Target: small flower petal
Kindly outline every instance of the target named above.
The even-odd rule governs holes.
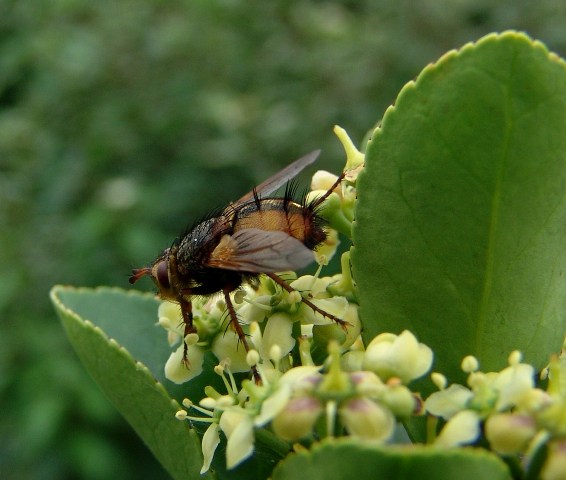
[[[254,448],[254,435],[252,418],[248,415],[244,415],[228,436],[226,455],[227,468],[231,470],[253,454]],[[229,412],[225,412],[220,419],[222,424],[222,418]]]
[[[463,445],[473,443],[478,439],[480,432],[480,417],[476,412],[469,410],[464,410],[457,413],[448,421],[435,441],[436,446],[449,447]]]
[[[202,373],[202,369],[204,356],[204,350],[197,345],[193,345],[189,346],[187,355],[188,361],[188,366],[183,362],[184,350],[184,344],[181,344],[170,356],[165,365],[165,377],[175,383],[180,384],[188,381]]]
[[[200,473],[203,474],[209,470],[215,451],[220,442],[219,432],[218,434],[219,426],[217,423],[211,423],[204,435],[202,441],[202,451],[204,459],[202,467]]]
[[[230,369],[233,373],[246,372],[251,369],[246,360],[246,350],[239,342],[238,334],[230,329],[226,332],[222,331],[217,334],[212,343],[212,351],[219,361],[230,358]]]
[[[425,402],[425,407],[428,412],[434,416],[441,417],[447,420],[466,407],[468,403],[473,396],[473,392],[461,385],[457,384],[451,384],[448,388],[434,393],[429,396]]]
[[[291,387],[287,384],[281,384],[276,392],[270,395],[267,399],[262,402],[260,414],[255,417],[254,421],[254,425],[258,426],[262,426],[272,419],[284,409],[288,402],[291,395]]]
[[[526,364],[516,364],[506,368],[497,374],[492,383],[492,387],[499,392],[499,397],[497,402],[496,409],[500,411],[504,410],[512,406],[517,405],[521,400],[534,386],[535,371],[533,366]]]
[[[270,358],[270,353],[271,349],[274,345],[278,345],[280,348],[281,356],[287,355],[292,349],[296,342],[292,335],[293,321],[290,315],[282,312],[278,312],[271,315],[267,322],[263,332],[262,345],[260,350],[260,354],[262,358],[266,359]]]

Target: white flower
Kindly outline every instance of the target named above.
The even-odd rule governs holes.
[[[496,405],[496,409],[501,411],[518,404],[530,390],[534,388],[534,379],[535,371],[533,366],[521,363],[510,366],[499,372],[493,381],[492,386],[499,393],[499,397]]]
[[[164,369],[166,378],[175,383],[181,384],[201,374],[202,370],[204,355],[204,349],[194,343],[189,345],[190,340],[187,340],[188,344],[187,358],[188,362],[184,362],[184,344],[182,344],[172,353],[167,361]],[[186,336],[191,338],[191,335]]]
[[[379,375],[382,380],[386,381],[392,377],[398,377],[406,384],[412,380],[420,377],[426,373],[431,367],[433,356],[432,350],[427,346],[418,342],[415,336],[410,331],[406,330],[399,335],[395,335],[390,333],[383,333],[374,338],[368,345],[365,353],[363,365],[364,369],[373,371]]]

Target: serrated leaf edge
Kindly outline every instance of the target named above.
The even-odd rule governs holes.
[[[90,320],[82,318],[78,313],[66,306],[63,302],[57,295],[59,291],[88,292],[118,292],[123,294],[149,298],[154,298],[154,295],[142,292],[124,290],[118,287],[98,287],[94,288],[82,287],[76,287],[60,285],[55,285],[50,291],[50,298],[55,307],[98,335],[105,339],[108,344],[113,348],[118,350],[126,359],[130,360],[136,369],[144,373],[155,382],[156,388],[166,395],[171,401],[172,406],[178,410],[181,407],[177,401],[170,396],[163,384],[156,379],[146,365],[135,359],[129,351],[115,339],[107,335],[106,332],[96,325]]]

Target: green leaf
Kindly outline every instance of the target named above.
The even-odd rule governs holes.
[[[131,353],[93,324],[89,319],[95,319],[98,323],[113,327],[115,334],[123,330],[135,341],[128,346],[134,351],[148,353],[154,348],[160,350],[157,340],[149,347],[146,342],[157,335],[146,336],[139,334],[140,330],[154,328],[157,302],[149,295],[125,294],[117,289],[102,289],[92,290],[55,286],[51,292],[51,298],[68,336],[80,359],[89,373],[111,401],[127,420],[170,474],[176,479],[213,478],[209,475],[201,477],[199,472],[202,465],[200,442],[196,433],[188,427],[187,422],[180,422],[175,417],[175,412],[180,408],[178,403],[170,397],[153,372],[132,357]],[[134,327],[135,336],[126,330]]]
[[[435,351],[435,369],[447,374],[451,381],[464,381],[459,365],[464,355],[473,354],[479,358],[483,370],[502,369],[511,350],[520,349],[528,362],[540,368],[548,361],[549,353],[559,351],[566,326],[566,69],[563,61],[521,33],[510,32],[491,36],[447,54],[403,88],[394,107],[389,108],[367,149],[365,172],[360,176],[352,258],[366,340],[383,331],[399,332],[408,328]]]
[[[468,449],[441,450],[430,447],[413,447],[409,448],[393,447],[380,447],[351,439],[333,441],[325,441],[308,451],[302,451],[289,456],[278,465],[273,473],[273,480],[294,480],[303,479],[316,480],[375,479],[402,480],[406,479],[433,480],[475,480],[479,479],[502,480],[511,478],[505,464],[496,456],[484,450]]]
[[[171,352],[163,329],[156,324],[159,301],[152,295],[112,288],[87,289],[56,286],[51,290],[51,298],[69,338],[81,361],[94,380],[145,442],[156,457],[174,478],[190,479],[213,478],[239,480],[267,478],[278,460],[288,452],[288,444],[259,429],[256,433],[256,448],[254,456],[233,470],[227,471],[225,467],[225,438],[221,435],[221,442],[214,457],[212,468],[215,474],[199,475],[202,462],[200,437],[209,425],[196,423],[197,432],[189,429],[187,423],[178,421],[174,415],[180,407],[178,401],[186,397],[196,402],[204,397],[204,386],[212,385],[219,391],[225,391],[222,379],[212,371],[217,362],[212,354],[206,356],[202,374],[184,385],[177,385],[164,378],[164,365]]]

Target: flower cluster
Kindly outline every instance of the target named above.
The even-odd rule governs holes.
[[[388,440],[392,434],[397,420],[420,410],[421,401],[405,384],[429,371],[433,354],[406,331],[401,336],[383,335],[375,339],[365,352],[359,349],[361,327],[354,283],[351,274],[349,251],[341,256],[341,274],[320,278],[320,272],[337,250],[339,232],[350,238],[355,206],[357,177],[363,166],[365,156],[357,150],[343,129],[336,127],[335,131],[346,151],[345,179],[328,197],[321,212],[329,226],[326,241],[314,252],[319,268],[316,274],[298,277],[290,272],[281,275],[293,291],[288,291],[268,277],[260,277],[256,285],[243,287],[232,296],[237,317],[246,336],[248,352],[239,344],[237,334],[227,326],[228,318],[224,301],[215,299],[193,299],[194,324],[197,332],[184,338],[189,360],[183,364],[184,349],[181,313],[176,306],[165,302],[159,309],[159,323],[167,330],[170,345],[176,347],[165,367],[166,378],[181,384],[200,374],[205,351],[212,351],[221,364],[215,370],[224,379],[226,394],[220,394],[208,386],[207,397],[196,405],[186,399],[184,406],[206,416],[200,417],[190,416],[187,410],[178,411],[178,418],[211,423],[203,438],[204,472],[208,469],[222,432],[227,439],[227,464],[230,469],[252,454],[255,428],[266,428],[281,439],[292,442],[345,434],[380,442]],[[327,172],[317,172],[313,178],[307,202],[325,194],[339,178]],[[253,370],[256,383],[248,380],[238,385],[232,374]],[[310,353],[328,351],[328,360],[314,361]],[[344,329],[329,317],[340,318],[348,326]],[[307,295],[313,307],[305,304],[301,295]],[[415,360],[407,363],[406,354]]]
[[[361,326],[358,314],[358,307],[354,300],[354,289],[349,270],[349,253],[343,253],[342,263],[346,273],[325,277],[306,275],[298,278],[292,273],[284,273],[284,278],[295,291],[290,294],[268,277],[261,277],[257,285],[243,287],[233,295],[233,303],[239,320],[248,340],[249,346],[258,351],[266,359],[273,346],[278,346],[280,353],[280,365],[283,370],[289,368],[299,335],[306,335],[323,349],[330,340],[337,340],[343,350],[349,348],[359,337]],[[224,301],[214,297],[210,299],[194,298],[193,303],[193,315],[197,333],[188,335],[185,339],[188,349],[188,365],[182,361],[184,352],[182,318],[179,306],[170,302],[163,302],[158,309],[159,323],[167,332],[169,343],[174,349],[165,367],[165,376],[174,383],[183,383],[201,374],[205,351],[211,351],[220,362],[229,359],[231,371],[235,373],[250,371],[251,367],[246,360],[246,351],[241,345],[235,331],[228,327],[229,319]],[[345,321],[349,325],[346,329],[302,303],[301,294],[308,294],[310,301],[321,310]]]
[[[536,387],[534,367],[522,362],[522,355],[517,350],[508,357],[508,367],[499,372],[484,373],[479,370],[479,361],[470,355],[462,361],[462,370],[468,374],[467,386],[453,384],[447,387],[445,376],[434,372],[431,377],[439,390],[428,397],[424,405],[429,414],[447,421],[433,443],[447,447],[476,443],[484,435],[492,450],[506,457],[513,456],[521,460],[525,471],[540,467],[534,459],[543,448],[547,449],[547,457],[539,476],[546,480],[565,478],[566,462],[566,356],[554,357],[542,375],[547,382],[547,389]]]
[[[255,429],[264,428],[287,442],[310,442],[319,438],[347,435],[381,444],[392,437],[397,420],[422,412],[421,398],[407,387],[407,383],[427,373],[432,363],[432,353],[429,348],[419,343],[409,331],[398,336],[390,334],[378,336],[365,351],[357,351],[364,369],[353,368],[353,363],[345,361],[337,342],[330,342],[328,346],[329,356],[322,365],[315,365],[310,355],[312,340],[307,337],[300,337],[301,364],[281,373],[281,351],[277,345],[272,346],[267,357],[252,349],[247,356],[247,364],[255,366],[261,377],[261,385],[245,379],[239,389],[227,364],[217,367],[217,373],[223,376],[227,394],[221,394],[210,387],[206,388],[208,396],[198,406],[185,399],[184,406],[199,412],[206,417],[191,416],[184,408],[177,413],[178,419],[210,423],[202,442],[204,462],[202,472],[207,471],[220,440],[220,430],[227,438],[226,460],[228,468],[233,468],[251,455],[254,451]],[[408,367],[405,361],[407,357],[415,359]]]

